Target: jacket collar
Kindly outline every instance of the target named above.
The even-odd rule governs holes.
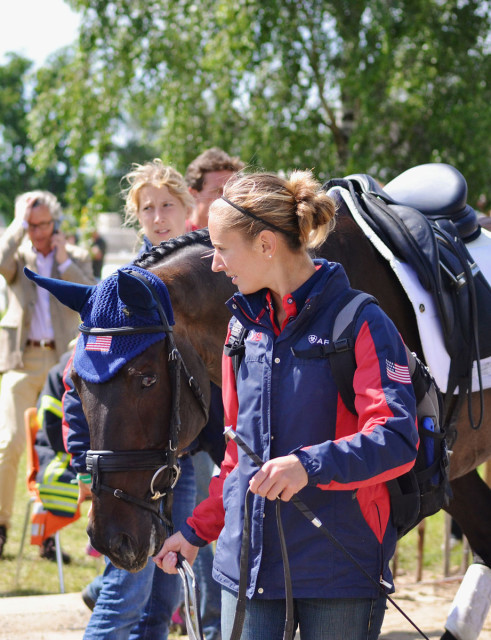
[[[327,305],[349,286],[349,281],[341,264],[321,259],[314,259],[314,264],[321,267],[319,275],[316,279],[312,289],[307,297],[305,308],[300,312],[299,317],[305,317],[304,311],[310,311],[317,308],[320,303]],[[260,326],[272,330],[269,314],[267,310],[266,288],[252,294],[245,295],[238,292],[226,303],[231,313],[239,319],[244,326],[251,329]]]

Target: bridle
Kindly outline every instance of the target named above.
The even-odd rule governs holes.
[[[92,492],[97,496],[103,491],[110,493],[116,498],[135,505],[150,512],[159,518],[165,527],[169,536],[173,532],[172,515],[172,504],[173,490],[179,478],[180,472],[177,453],[179,433],[181,425],[180,410],[181,370],[207,421],[208,417],[208,408],[198,382],[189,372],[176,345],[172,329],[156,289],[150,281],[138,272],[130,270],[130,274],[142,281],[151,292],[159,314],[160,324],[134,327],[126,326],[106,328],[85,326],[82,322],[78,329],[84,334],[89,335],[117,336],[144,333],[157,333],[164,332],[168,342],[169,366],[172,394],[172,404],[170,422],[170,436],[168,445],[165,450],[149,449],[130,451],[89,450],[86,455],[86,466],[92,477]],[[128,471],[154,471],[146,498],[141,499],[103,482],[103,474]],[[156,488],[158,483],[162,490]]]

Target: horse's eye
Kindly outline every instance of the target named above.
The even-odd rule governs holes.
[[[157,377],[154,373],[154,375],[148,376],[143,376],[142,381],[142,386],[145,387],[149,387],[153,385],[157,381]]]

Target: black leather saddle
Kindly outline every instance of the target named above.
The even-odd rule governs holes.
[[[429,163],[410,168],[389,182],[382,188],[377,181],[367,174],[354,174],[346,178],[358,181],[364,191],[373,193],[389,204],[395,205],[400,204],[416,209],[431,221],[450,220],[457,228],[460,238],[465,242],[469,242],[476,238],[480,232],[477,213],[467,202],[468,189],[465,178],[457,169],[450,165],[442,163]]]
[[[446,348],[452,360],[447,388],[447,400],[459,387],[459,397],[470,389],[473,361],[491,355],[491,338],[488,327],[491,322],[491,288],[475,264],[464,243],[478,237],[480,230],[476,213],[467,203],[467,185],[464,177],[458,170],[448,164],[436,163],[416,166],[401,174],[382,188],[374,178],[366,174],[353,174],[341,179],[330,180],[323,187],[337,202],[338,208],[350,210],[353,203],[362,218],[399,259],[413,267],[423,287],[433,295],[441,323]],[[351,197],[351,206],[345,193],[338,188],[347,190]]]

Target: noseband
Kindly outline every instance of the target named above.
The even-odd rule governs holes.
[[[86,466],[92,477],[92,491],[97,497],[102,490],[110,493],[115,497],[149,511],[158,517],[167,529],[168,533],[172,532],[172,499],[173,489],[179,479],[180,471],[177,453],[179,433],[181,425],[180,408],[181,369],[207,421],[208,409],[198,382],[189,372],[177,347],[170,324],[157,292],[151,282],[138,272],[130,271],[131,275],[139,279],[149,288],[156,303],[161,324],[138,327],[127,326],[106,328],[94,327],[87,327],[82,323],[79,328],[82,333],[92,335],[118,336],[142,333],[155,333],[164,332],[168,339],[169,368],[172,390],[172,405],[170,423],[170,438],[166,450],[149,449],[134,451],[89,450],[86,455]],[[126,472],[128,471],[154,471],[147,496],[144,500],[102,482],[102,474],[107,473]],[[158,483],[161,487],[163,478],[167,479],[162,491],[155,488]]]

